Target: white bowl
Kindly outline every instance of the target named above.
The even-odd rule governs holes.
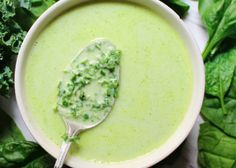
[[[146,6],[151,9],[158,12],[158,14],[170,23],[181,36],[190,54],[193,70],[194,85],[191,103],[187,112],[186,113],[184,118],[172,136],[160,147],[149,153],[131,160],[114,163],[101,163],[88,161],[73,157],[69,158],[66,163],[70,166],[84,168],[138,168],[151,166],[165,158],[171,153],[182,143],[189,133],[199,113],[203,101],[205,80],[204,75],[204,66],[199,49],[186,28],[182,20],[178,16],[177,14],[164,4],[158,0],[126,0]],[[72,7],[88,0],[61,0],[48,9],[34,24],[29,31],[22,45],[18,56],[15,73],[15,86],[16,96],[19,108],[24,121],[34,137],[43,148],[53,156],[56,158],[59,153],[59,147],[58,147],[40,132],[34,123],[30,122],[30,112],[27,110],[23,86],[23,77],[25,64],[27,55],[31,47],[31,45],[41,30],[54,18],[66,10]]]

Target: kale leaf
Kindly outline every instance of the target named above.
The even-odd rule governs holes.
[[[38,17],[49,7],[57,0],[0,0],[0,95],[5,97],[9,97],[10,88],[13,86],[13,76],[12,70],[8,67],[10,67],[11,61],[17,55],[26,33],[31,26]]]
[[[9,67],[7,66],[2,70],[4,71],[0,73],[0,94],[6,96],[4,97],[9,97],[9,93],[10,89],[13,85],[13,73]]]

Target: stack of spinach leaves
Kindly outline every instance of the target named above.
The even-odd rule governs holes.
[[[37,144],[33,142],[30,142],[25,140],[22,134],[12,119],[8,116],[1,110],[0,111],[0,163],[0,167],[3,168],[49,168],[53,167],[54,161],[54,159],[49,155]]]
[[[209,38],[207,45],[203,53],[203,57],[205,61],[206,77],[206,86],[205,97],[201,113],[205,121],[200,127],[200,132],[198,144],[199,148],[199,163],[202,168],[236,168],[236,41],[234,40],[236,37],[236,0],[199,0],[199,11],[204,24],[208,30]]]

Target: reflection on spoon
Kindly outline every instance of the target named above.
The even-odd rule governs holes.
[[[105,120],[105,119],[111,111],[118,94],[120,65],[120,59],[121,53],[110,41],[103,39],[97,39],[93,41],[80,52],[72,62],[70,66],[64,72],[62,80],[59,84],[58,89],[58,100],[56,109],[62,117],[68,129],[67,132],[67,139],[62,143],[61,152],[55,164],[54,168],[58,168],[62,167],[68,151],[71,144],[71,140],[80,132],[96,126]]]

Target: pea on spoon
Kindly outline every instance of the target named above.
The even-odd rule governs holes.
[[[73,61],[68,69],[64,71],[63,78],[58,87],[59,90],[58,95],[58,100],[56,108],[67,126],[67,137],[62,144],[60,153],[54,166],[54,168],[61,168],[65,160],[73,139],[81,132],[94,127],[98,125],[105,120],[111,111],[118,94],[121,52],[109,41],[104,39],[96,39],[83,49],[79,53]]]

